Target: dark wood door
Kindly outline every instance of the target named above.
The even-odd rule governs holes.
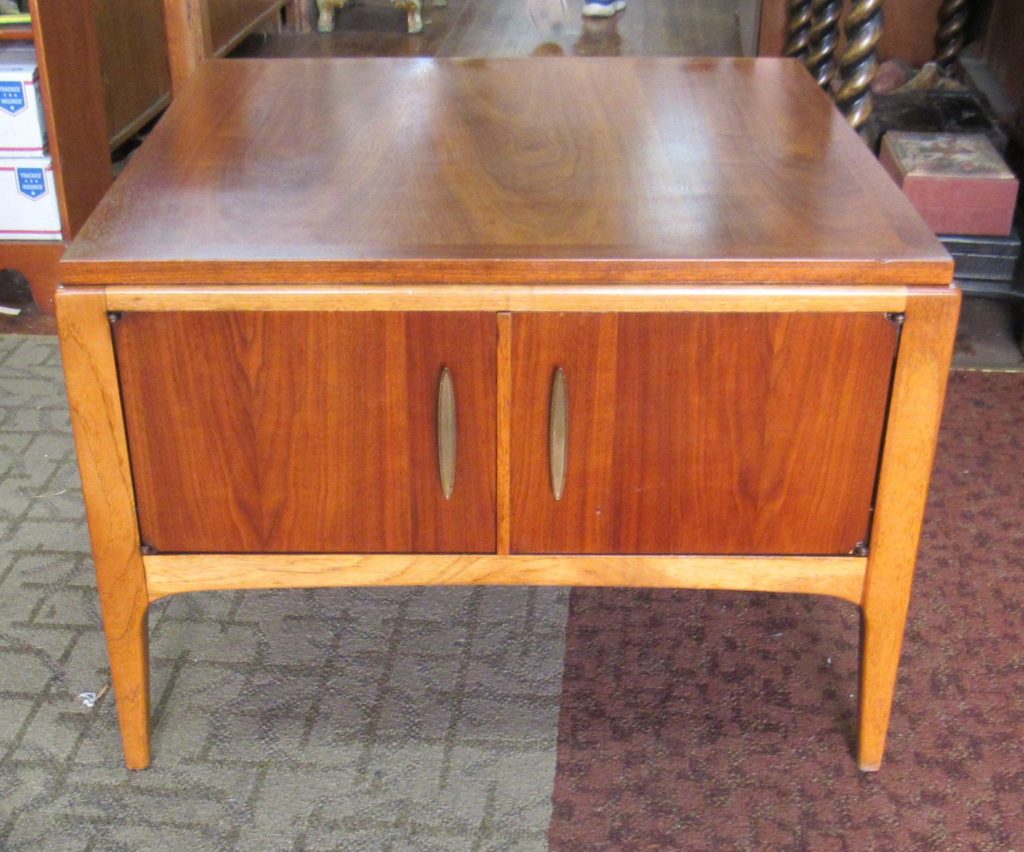
[[[162,552],[493,552],[495,545],[495,316],[481,313],[391,313],[198,312],[126,314],[114,327],[130,453],[143,542]],[[454,386],[457,432],[455,478],[450,500],[444,497],[438,465],[438,387],[443,368],[449,368]]]
[[[897,337],[895,324],[878,314],[526,314],[513,316],[511,470],[512,550],[521,553],[847,554],[866,537]],[[554,498],[549,459],[549,419],[553,377],[558,367],[564,371],[568,394],[567,464],[563,497]]]

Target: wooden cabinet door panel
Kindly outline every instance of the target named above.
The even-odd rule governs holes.
[[[143,542],[162,552],[493,552],[495,544],[495,317],[484,313],[401,313],[194,312],[125,314],[114,326],[128,438]],[[437,426],[438,383],[444,366],[452,372],[456,402],[457,448],[454,488],[450,500],[444,499],[438,471]]]
[[[595,553],[847,554],[866,537],[897,337],[896,325],[880,314],[516,314],[512,331],[511,524],[513,553]],[[548,436],[551,381],[557,368],[563,368],[568,386],[568,463],[563,498],[554,500],[550,478]]]

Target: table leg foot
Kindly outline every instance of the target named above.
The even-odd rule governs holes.
[[[881,765],[892,707],[909,595],[885,613],[864,612],[862,619],[859,714],[858,765],[862,771],[878,771]]]
[[[126,765],[128,769],[137,770],[147,768],[150,762],[148,625],[147,610],[143,608],[130,622],[121,624],[116,636],[107,631],[108,651],[110,659],[114,693],[118,714]]]
[[[899,352],[894,378],[861,609],[859,764],[864,771],[877,771],[882,761],[893,698],[917,552],[959,312],[960,294],[952,288],[928,292],[920,290],[909,296],[900,333]]]

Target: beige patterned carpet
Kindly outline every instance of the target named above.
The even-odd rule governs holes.
[[[409,849],[544,849],[547,843],[568,593],[557,589],[330,590],[186,595],[155,604],[150,616],[154,714],[154,763],[148,771],[131,774],[122,768],[114,704],[109,692],[88,710],[76,696],[104,689],[108,676],[56,341],[48,337],[0,337],[0,850]]]

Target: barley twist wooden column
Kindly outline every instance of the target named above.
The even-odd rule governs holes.
[[[787,29],[787,37],[784,51],[785,56],[806,59],[808,53],[812,0],[789,0],[788,6]]]
[[[968,0],[943,0],[938,13],[939,26],[935,39],[935,60],[942,68],[949,68],[956,62],[964,43],[964,31],[968,15]]]
[[[841,83],[835,97],[837,104],[853,127],[859,131],[864,127],[873,110],[871,84],[877,72],[878,66],[876,47],[881,36],[883,23],[882,0],[853,0],[846,18],[844,29],[847,43],[839,62],[839,67]]]
[[[835,53],[838,40],[839,22],[842,10],[842,0],[812,0],[811,9],[812,20],[809,35],[809,51],[805,61],[808,68],[820,87],[828,91],[837,71]]]

